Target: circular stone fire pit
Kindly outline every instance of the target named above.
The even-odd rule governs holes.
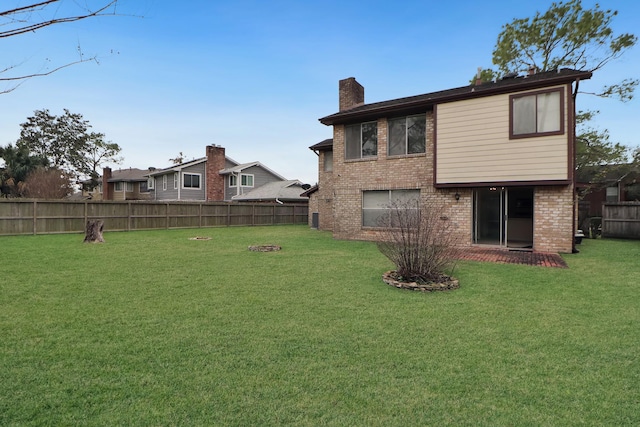
[[[249,246],[248,248],[250,251],[259,252],[270,252],[277,251],[281,250],[281,246],[275,245],[257,245],[253,246]]]
[[[211,240],[211,237],[195,236],[197,237],[192,237],[188,239],[191,240],[203,240],[203,241],[207,240]]]
[[[459,288],[459,280],[447,276],[443,276],[442,281],[438,282],[428,283],[406,282],[401,281],[395,271],[389,271],[383,274],[382,279],[386,284],[397,288],[427,292],[451,290]]]

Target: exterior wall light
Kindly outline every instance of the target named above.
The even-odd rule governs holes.
[[[460,199],[460,195],[457,191],[454,196],[456,201],[459,201]]]

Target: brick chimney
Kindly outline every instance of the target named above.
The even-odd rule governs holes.
[[[350,77],[339,81],[339,111],[343,111],[348,110],[364,103],[364,87],[358,83],[354,77]]]
[[[206,148],[206,155],[207,159],[206,168],[206,201],[224,201],[224,176],[219,174],[219,171],[225,168],[226,164],[225,152],[225,148],[217,145],[208,145]]]
[[[111,184],[107,181],[112,178],[112,170],[108,167],[103,168],[102,181],[102,200],[113,200],[113,193],[112,188],[113,184],[109,185]]]

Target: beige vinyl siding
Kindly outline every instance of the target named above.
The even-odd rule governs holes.
[[[564,109],[565,134],[561,135],[515,139],[509,140],[509,94],[505,94],[441,104],[437,105],[436,120],[436,156],[437,161],[436,180],[438,184],[456,183],[565,180],[569,178],[568,164],[567,119],[566,93]]]

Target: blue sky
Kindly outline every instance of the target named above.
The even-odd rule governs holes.
[[[51,27],[32,34],[2,39],[2,67],[18,65],[17,72],[35,72],[76,59],[78,44],[87,56],[99,55],[99,65],[88,63],[73,66],[46,77],[29,80],[11,93],[0,95],[0,145],[16,142],[21,124],[36,110],[47,108],[54,114],[62,114],[64,108],[83,115],[97,131],[122,147],[123,164],[111,167],[166,167],[180,151],[189,159],[203,157],[208,144],[224,145],[228,156],[239,162],[259,161],[287,178],[312,183],[317,182],[317,159],[308,146],[332,136],[332,129],[319,123],[317,119],[338,111],[338,80],[354,76],[365,88],[365,102],[375,102],[466,85],[479,67],[491,67],[491,54],[502,25],[547,9],[551,1],[522,2],[504,1],[304,1],[281,0],[267,1],[230,1],[120,0],[119,11],[127,16],[102,18]],[[596,126],[609,129],[612,140],[633,146],[640,145],[640,100],[624,103],[581,94],[578,109],[600,109]],[[640,47],[636,46],[619,60],[606,66],[580,88],[588,92],[628,77],[640,77]],[[603,0],[600,6],[620,11],[612,23],[616,33],[637,31],[640,2]],[[584,0],[583,5],[588,8],[596,2]]]

